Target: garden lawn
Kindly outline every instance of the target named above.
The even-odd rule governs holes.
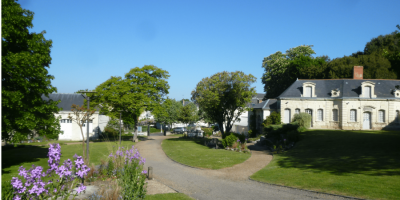
[[[212,149],[208,147],[204,146],[204,140],[200,139],[195,140],[183,138],[172,138],[170,139],[163,140],[162,144],[162,148],[168,157],[180,163],[191,166],[195,167],[211,169],[219,169],[229,167],[243,162],[248,159],[252,155],[249,153],[242,153],[224,150],[225,149]]]
[[[370,199],[400,199],[400,132],[378,131],[347,131],[325,130],[309,130],[301,134],[301,141],[297,143],[293,149],[281,154],[275,154],[273,160],[264,168],[251,176],[253,180],[299,188]]]
[[[19,167],[23,166],[27,169],[31,168],[32,165],[38,165],[43,167],[45,172],[49,167],[47,162],[48,160],[48,150],[49,146],[40,146],[24,145],[20,145],[17,147],[9,148],[5,149],[3,146],[2,153],[2,182],[11,180],[11,178],[17,176]],[[102,160],[106,161],[109,155],[114,149],[114,153],[118,147],[119,142],[96,142],[94,143],[90,143],[89,152],[90,163],[96,165],[100,164]],[[75,154],[82,155],[82,144],[74,144],[72,145],[61,145],[61,164],[68,158],[72,160]],[[123,141],[122,144],[123,147],[130,147],[135,144],[131,141]]]
[[[184,194],[180,193],[165,193],[167,194],[162,194],[146,195],[144,199],[147,200],[192,200],[194,199]]]

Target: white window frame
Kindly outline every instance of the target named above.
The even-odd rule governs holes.
[[[295,114],[299,114],[300,113],[300,109],[298,108],[295,109]]]
[[[332,112],[332,121],[338,122],[339,120],[339,110],[337,109],[333,109]],[[335,115],[336,113],[336,117]]]
[[[323,121],[323,109],[318,109],[317,112],[317,121]]]
[[[350,122],[356,122],[357,120],[357,110],[355,109],[351,109],[350,112]]]
[[[317,95],[315,93],[315,88],[316,84],[312,82],[304,82],[303,85],[303,95],[302,93],[301,97],[317,97]],[[306,96],[306,87],[311,87],[311,96]]]
[[[368,98],[376,98],[377,96],[376,97],[375,92],[374,88],[375,90],[374,86],[375,88],[375,83],[370,81],[365,81],[361,83],[361,95],[360,93],[359,97]],[[366,97],[366,94],[364,94],[365,88],[366,87],[370,87],[370,97]]]
[[[385,122],[385,110],[379,110],[378,113],[378,122],[383,123]]]

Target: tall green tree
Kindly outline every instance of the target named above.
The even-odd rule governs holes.
[[[251,74],[247,75],[240,71],[232,72],[228,72],[224,71],[202,79],[191,93],[192,95],[191,100],[199,106],[207,115],[213,121],[217,122],[224,138],[227,135],[224,133],[229,133],[232,127],[234,122],[238,120],[240,115],[247,110],[246,104],[251,102],[252,97],[256,94],[254,87],[250,87],[257,79]]]
[[[181,102],[174,99],[166,99],[160,106],[155,109],[154,110],[153,114],[154,114],[156,121],[162,124],[166,124],[171,126],[174,122],[175,123],[179,121],[179,116],[181,108],[183,107]]]
[[[187,124],[198,122],[199,118],[197,107],[194,103],[191,102],[187,104],[186,105],[181,107],[179,114],[179,118],[178,118],[180,122]]]
[[[158,107],[168,93],[169,87],[167,80],[169,76],[168,72],[152,65],[146,65],[141,68],[135,67],[125,74],[124,78],[120,77],[112,77],[103,83],[97,86],[95,90],[97,93],[89,95],[93,101],[91,101],[91,106],[99,106],[102,112],[113,118],[119,118],[120,113],[125,124],[134,124],[135,128],[134,140],[137,140],[137,128],[138,118],[144,110],[152,111]]]
[[[315,58],[311,55],[315,54],[314,50],[312,49],[313,45],[304,45],[296,47],[287,50],[285,54],[279,51],[264,58],[262,66],[264,68],[265,72],[262,77],[262,81],[264,85],[264,90],[266,94],[265,98],[274,98],[278,96],[298,78],[312,78],[323,77],[324,71],[324,63],[330,59],[326,56],[324,56]]]
[[[31,134],[33,130],[40,135],[44,135],[51,138],[56,138],[60,132],[59,120],[53,115],[60,110],[57,106],[58,102],[43,99],[48,99],[48,94],[58,91],[51,84],[51,80],[55,78],[48,74],[47,69],[51,63],[50,50],[53,41],[45,39],[43,35],[45,31],[41,33],[30,33],[28,29],[33,27],[32,21],[34,13],[28,10],[22,9],[20,5],[13,0],[3,0],[2,3],[2,138],[6,140],[15,140],[24,136]],[[42,99],[42,95],[46,97]]]
[[[393,71],[394,71],[397,73],[397,77],[400,77],[400,32],[398,31],[393,33],[394,35],[393,44],[389,46],[383,50],[385,58],[387,58],[391,63]],[[395,26],[400,30],[400,25]]]

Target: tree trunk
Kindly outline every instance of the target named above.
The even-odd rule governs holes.
[[[136,119],[135,118],[134,125],[134,129],[133,142],[137,142],[137,133],[138,129],[137,131],[137,125],[138,123]]]
[[[223,140],[225,138],[225,134],[223,126],[223,122],[218,122],[219,129],[221,133],[222,137]]]
[[[83,160],[85,161],[85,141],[82,127],[81,125],[80,127],[82,138],[82,148],[83,152],[82,156],[84,159]]]

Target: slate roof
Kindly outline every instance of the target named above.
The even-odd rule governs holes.
[[[315,83],[315,90],[316,98],[360,98],[359,96],[361,93],[361,83],[366,81],[370,81],[375,83],[375,94],[377,99],[382,98],[386,99],[391,98],[395,98],[392,92],[396,85],[400,85],[400,80],[394,80],[372,79],[363,79],[359,80],[351,79],[300,79],[296,81],[277,98],[306,98],[301,96],[303,88],[303,83],[307,82],[311,82]],[[335,89],[339,87],[340,93],[340,97],[331,97],[331,90]]]
[[[257,93],[256,95],[252,97],[251,102],[252,103],[248,103],[247,106],[247,107],[254,108],[255,105],[256,106],[258,104],[258,100],[262,100],[264,98],[265,94],[263,93]],[[254,106],[252,105],[254,104]]]
[[[52,94],[49,94],[49,98],[43,95],[42,94],[42,99],[45,100],[53,99],[51,100],[56,101],[61,100],[61,101],[58,105],[59,108],[62,108],[62,111],[71,111],[71,108],[72,104],[79,105],[83,105],[84,101],[84,97],[80,94],[69,94],[56,93]]]
[[[268,99],[260,103],[255,105],[253,108],[256,109],[270,110],[271,109],[277,109],[277,99]]]

